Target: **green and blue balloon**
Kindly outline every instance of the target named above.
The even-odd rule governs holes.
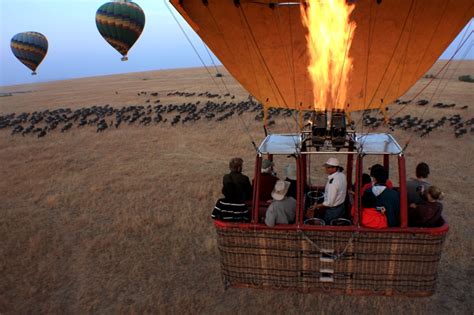
[[[142,9],[136,3],[126,0],[117,0],[119,1],[109,2],[104,4],[97,10],[96,17],[96,24],[99,31],[106,41],[122,55],[122,61],[128,60],[127,55],[128,52],[138,39],[143,31],[145,23],[145,15]]]
[[[31,32],[24,32],[16,34],[11,40],[11,49],[16,58],[21,62],[27,67],[33,71],[31,75],[36,75],[36,70],[45,57],[47,53],[48,49],[48,43],[47,39],[43,34],[36,32],[29,31]]]

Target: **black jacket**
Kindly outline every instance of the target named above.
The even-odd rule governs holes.
[[[232,172],[223,176],[223,185],[222,192],[225,197],[228,201],[239,203],[252,199],[252,187],[250,181],[248,177],[239,172]]]

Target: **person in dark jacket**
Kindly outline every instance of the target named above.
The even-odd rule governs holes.
[[[247,206],[244,201],[240,200],[238,195],[234,194],[235,191],[237,191],[236,186],[233,182],[225,182],[224,190],[229,194],[224,197],[218,200],[215,206],[211,215],[211,219],[218,219],[223,221],[242,222],[250,222],[250,212]]]
[[[250,212],[245,202],[246,201],[251,199],[252,193],[252,189],[249,178],[242,174],[243,159],[239,158],[232,158],[229,163],[229,168],[231,172],[223,176],[223,185],[222,192],[225,198],[218,199],[211,215],[211,219],[217,219],[225,221],[242,222],[250,222]]]
[[[394,190],[387,187],[388,172],[383,168],[378,168],[374,170],[372,176],[374,183],[373,187],[371,189],[373,193],[376,197],[376,207],[384,207],[386,210],[385,214],[387,218],[387,222],[389,227],[396,227],[400,226],[400,196],[398,192]]]
[[[418,204],[413,203],[409,205],[409,226],[414,227],[433,227],[440,226],[441,222],[441,217],[443,206],[441,202],[438,201],[443,198],[443,194],[440,189],[436,186],[430,186],[424,194],[423,197],[424,201],[422,203]]]
[[[230,173],[223,176],[223,185],[222,192],[224,196],[234,202],[241,203],[248,200],[252,200],[252,187],[248,176],[242,174],[243,160],[237,157],[231,159],[229,163]]]

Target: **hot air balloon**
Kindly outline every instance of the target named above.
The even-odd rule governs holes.
[[[123,56],[120,60],[124,61],[128,60],[127,53],[139,38],[143,30],[145,23],[145,14],[138,4],[127,0],[118,0],[113,2],[108,2],[104,4],[97,10],[96,17],[96,24],[99,31],[103,38]]]
[[[37,68],[45,57],[47,53],[48,47],[48,43],[47,39],[43,34],[36,32],[23,32],[15,35],[11,40],[11,49],[16,58],[20,60],[23,64],[33,71],[31,75],[36,75],[36,70]]]
[[[300,4],[308,1],[228,1],[170,0],[172,4],[237,80],[265,106],[299,109],[314,109],[312,85],[308,71],[309,55],[305,38],[307,32],[300,15]],[[353,61],[353,67],[349,77],[349,84],[344,109],[348,112],[384,106],[402,95],[430,68],[474,14],[474,6],[471,0],[448,1],[440,0],[435,3],[427,0],[398,1],[394,0],[348,1],[355,3],[350,19],[357,25],[349,54]],[[330,109],[336,104],[324,104]]]
[[[271,107],[315,111],[309,129],[294,133],[268,135],[257,149],[252,200],[246,201],[253,215],[251,223],[238,223],[215,219],[224,285],[274,289],[289,288],[305,292],[320,291],[350,294],[368,294],[426,296],[434,293],[441,251],[449,226],[441,219],[435,228],[416,228],[408,226],[406,179],[404,149],[390,133],[358,133],[346,126],[345,114],[368,109],[383,109],[409,89],[435,62],[474,14],[473,0],[413,0],[409,1],[389,0],[348,1],[344,0],[312,1],[246,1],[170,0],[170,2],[236,79],[263,104],[264,109]],[[388,172],[391,158],[397,161],[400,211],[397,226],[381,229],[370,229],[361,225],[361,190],[363,163],[367,156],[378,158]],[[264,156],[269,159],[295,157],[297,183],[296,218],[291,223],[268,228],[261,219],[269,204],[259,198],[261,162]],[[315,164],[322,165],[329,155],[345,158],[347,187],[354,187],[354,193],[346,197],[345,208],[354,207],[355,211],[329,223],[313,217],[307,208],[324,188],[313,184],[311,175]],[[350,7],[343,13],[336,9],[332,23],[337,23],[340,16],[347,16],[348,24],[340,29],[322,25],[312,28],[313,15],[323,19],[336,1]],[[337,63],[341,54],[331,53],[334,43],[319,51],[320,46],[331,43],[335,37],[342,38],[342,65]],[[314,59],[327,61],[312,68]],[[319,74],[315,74],[320,66],[327,66]]]

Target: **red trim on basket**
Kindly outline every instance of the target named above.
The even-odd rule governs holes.
[[[273,227],[269,227],[264,224],[258,223],[260,224],[233,222],[224,222],[226,221],[215,220],[214,222],[217,229],[221,229],[264,230],[293,231],[326,231],[330,232],[345,231],[361,232],[380,233],[392,233],[411,234],[409,233],[418,234],[442,235],[447,233],[449,229],[448,223],[445,220],[443,225],[439,227],[429,228],[412,227],[404,228],[396,227],[381,229],[375,229],[352,226],[323,226],[301,225],[296,224],[286,225],[276,225]]]

